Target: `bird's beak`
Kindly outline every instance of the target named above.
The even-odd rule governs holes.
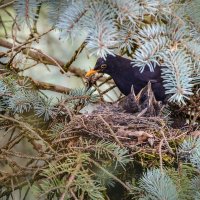
[[[98,72],[100,70],[96,70],[92,69],[91,70],[87,72],[85,76],[86,78],[90,77]]]

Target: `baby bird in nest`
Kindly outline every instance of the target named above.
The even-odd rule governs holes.
[[[138,118],[139,116],[157,116],[159,113],[161,109],[162,105],[162,103],[156,100],[155,96],[153,90],[152,92],[151,82],[148,82],[147,86],[146,86],[136,95],[132,86],[131,93],[127,96],[125,97],[120,100],[118,105],[123,108],[126,112],[131,113],[137,113]]]

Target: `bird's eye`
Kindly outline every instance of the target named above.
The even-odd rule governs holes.
[[[102,64],[101,67],[101,69],[104,69],[108,66],[106,64]]]

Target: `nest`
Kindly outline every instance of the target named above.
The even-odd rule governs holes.
[[[176,153],[176,145],[181,141],[189,134],[194,131],[186,126],[183,130],[179,129],[175,129],[169,126],[166,120],[160,116],[138,116],[138,112],[137,114],[128,113],[124,111],[120,111],[119,107],[115,105],[104,104],[99,106],[97,110],[89,114],[76,115],[65,127],[55,139],[54,143],[58,144],[65,148],[73,146],[82,146],[78,144],[83,141],[90,141],[94,144],[98,141],[102,140],[118,144],[120,147],[124,147],[130,150],[130,155],[137,155],[138,162],[151,166],[160,165],[161,162],[165,162],[170,165],[174,162]]]
[[[136,96],[133,90],[130,95],[125,97],[116,103],[101,103],[93,112],[79,115],[74,115],[64,128],[55,139],[54,144],[60,145],[64,148],[68,146],[81,146],[82,140],[89,141],[94,144],[98,141],[105,141],[115,143],[122,147],[129,149],[131,155],[138,154],[141,163],[141,157],[144,158],[143,163],[145,162],[151,165],[156,160],[160,161],[165,159],[168,164],[173,162],[176,158],[177,152],[177,146],[187,135],[198,134],[198,128],[190,126],[183,126],[180,128],[175,128],[171,126],[167,117],[163,114],[163,110],[166,105],[156,101],[152,91],[150,83]],[[146,157],[147,156],[153,158],[150,163]],[[197,133],[193,131],[197,131]]]

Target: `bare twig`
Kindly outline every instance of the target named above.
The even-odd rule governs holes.
[[[9,16],[11,16],[9,17],[13,20],[12,33],[12,37],[13,35],[13,28],[16,24],[17,30],[20,30],[20,28],[16,20],[16,15],[14,18],[11,13],[4,8],[3,11]]]
[[[13,193],[15,189],[14,188],[13,179],[11,179],[11,181],[12,193]],[[16,196],[14,194],[13,196],[13,200],[16,200]]]
[[[160,132],[162,135],[167,147],[168,147],[169,152],[173,155],[175,155],[175,154],[169,144],[166,137],[165,138],[165,134],[161,128]]]
[[[121,147],[125,147],[123,145],[116,136],[116,135],[110,126],[103,118],[100,114],[99,117],[105,125],[106,125],[112,136],[115,140],[120,146]]]
[[[113,77],[109,77],[107,78],[103,81],[101,81],[103,82],[99,84],[98,87],[100,87],[104,84],[113,79],[111,78]]]
[[[37,87],[37,89],[45,90],[49,90],[57,92],[66,94],[70,92],[72,90],[68,88],[63,86],[57,85],[50,83],[48,83],[32,79],[33,78],[30,78],[35,86]]]
[[[82,51],[85,47],[86,46],[86,42],[84,41],[80,46],[74,53],[70,60],[64,65],[63,69],[67,72],[69,69],[71,65],[76,59],[77,57]]]
[[[14,0],[12,1],[11,1],[2,5],[0,5],[0,9],[4,8],[11,5],[16,1]]]
[[[15,152],[10,150],[11,151],[7,151],[3,149],[2,150],[3,154],[11,155],[16,157],[23,158],[31,159],[36,160],[48,160],[48,158],[47,157],[43,157],[35,156],[24,154],[20,152],[16,152],[15,150]]]
[[[39,38],[45,35],[53,30],[53,28],[52,28],[47,31],[39,35],[37,38],[35,37],[32,38],[27,40],[23,43],[19,45],[15,46],[14,47],[12,43],[10,43],[11,45],[9,48],[12,50],[9,50],[2,55],[6,55],[12,51],[14,51],[20,49],[22,47],[35,41]],[[3,41],[1,38],[0,43],[1,46],[4,44],[6,43],[4,42]],[[8,41],[7,44],[9,44]]]
[[[74,200],[78,200],[78,199],[72,189],[69,190],[71,194],[74,199]]]
[[[159,144],[159,154],[160,164],[160,168],[162,174],[163,172],[163,167],[162,154],[162,150],[163,140],[165,139],[162,139]]]
[[[65,64],[61,61],[57,59],[52,57],[50,59],[47,55],[40,53],[42,52],[36,52],[32,50],[28,49],[23,49],[22,52],[23,54],[27,54],[28,52],[28,56],[30,56],[33,60],[40,61],[42,63],[52,65],[56,65],[55,62],[61,66],[63,68]],[[74,74],[79,77],[84,77],[86,72],[86,71],[79,69],[75,67],[70,67],[68,71]],[[10,49],[12,48],[12,43],[9,42],[2,39],[0,39],[0,46]],[[0,57],[6,56],[6,53],[2,52],[0,52]],[[18,46],[19,47],[14,49],[17,50],[19,50],[17,49],[22,47],[20,45],[20,47]]]
[[[116,85],[114,85],[110,87],[101,93],[100,95],[102,95],[110,91],[116,87]]]
[[[41,141],[45,142],[43,143],[47,145],[48,148],[52,150],[52,152],[56,153],[56,152],[47,141],[46,141],[34,130],[33,129],[30,125],[25,123],[21,121],[19,121],[11,117],[10,117],[0,114],[0,118],[1,118],[17,123],[19,125],[23,128],[24,128],[28,131],[35,137]]]
[[[0,198],[6,196],[7,196],[12,192],[12,188],[8,188],[8,189],[4,191],[1,193],[0,194]],[[27,181],[25,181],[18,184],[19,185],[14,186],[14,190],[20,189],[24,187],[26,184],[27,186]],[[41,176],[35,176],[34,178],[30,178],[29,181],[31,183],[32,183],[37,180],[41,179]],[[25,177],[25,174],[24,175]]]
[[[30,49],[32,49],[38,51],[39,53],[53,61],[60,69],[62,72],[62,73],[66,73],[65,72],[63,68],[56,59],[55,59],[41,51],[41,50],[31,47]]]
[[[81,161],[80,163],[77,164],[74,170],[68,179],[67,184],[66,184],[64,192],[61,196],[60,200],[64,200],[65,198],[65,196],[68,191],[68,189],[73,182],[75,178],[77,173],[80,169],[82,165]]]
[[[110,173],[100,165],[100,164],[89,158],[87,158],[87,159],[100,169],[106,174],[122,185],[123,187],[129,191],[131,191],[131,188],[129,187],[119,179],[117,177]]]
[[[1,14],[0,17],[0,24],[2,24],[5,34],[5,38],[8,38],[8,36],[6,28],[3,20],[2,19]]]

